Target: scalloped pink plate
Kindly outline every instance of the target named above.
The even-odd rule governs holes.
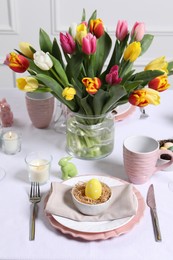
[[[114,109],[118,112],[117,113],[115,116],[115,121],[120,121],[128,117],[129,116],[135,111],[136,107],[136,106],[131,105],[130,103],[126,103],[126,104],[121,105],[116,108],[118,109]]]
[[[110,231],[94,233],[92,232],[82,232],[72,229],[61,224],[50,214],[46,213],[46,215],[48,219],[50,224],[56,229],[60,230],[63,234],[67,234],[70,235],[75,238],[81,238],[85,240],[103,240],[108,239],[113,237],[117,237],[128,232],[140,221],[144,214],[145,207],[145,203],[143,198],[139,191],[134,187],[133,186],[134,193],[137,199],[137,202],[138,206],[136,215],[135,215],[127,222],[119,227],[111,230]],[[117,178],[109,177],[115,179],[123,183],[128,183],[124,181]],[[47,200],[48,198],[48,194],[46,199]]]

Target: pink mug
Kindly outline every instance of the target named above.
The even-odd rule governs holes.
[[[160,150],[159,143],[158,141],[150,137],[146,136],[130,136],[125,139],[123,145],[123,156],[125,171],[130,181],[135,184],[142,184],[148,181],[151,176],[155,173],[164,169],[169,166],[173,163],[173,152],[168,150]],[[170,161],[165,163],[166,164],[158,165],[157,163],[161,155],[162,154],[168,154],[172,157]]]

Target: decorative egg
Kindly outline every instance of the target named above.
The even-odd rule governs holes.
[[[85,190],[85,195],[90,198],[96,200],[101,196],[102,190],[102,186],[99,180],[94,178],[90,180],[89,180],[86,185]]]
[[[171,142],[166,142],[164,145],[164,147],[168,149],[168,148],[173,146],[173,143]]]

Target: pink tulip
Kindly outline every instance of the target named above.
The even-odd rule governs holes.
[[[119,20],[117,24],[116,31],[116,37],[119,41],[123,41],[126,36],[127,36],[128,32],[128,25],[126,21],[125,20],[121,21]]]
[[[112,67],[110,71],[106,76],[106,82],[110,85],[114,85],[119,84],[122,80],[122,78],[119,78],[118,71],[119,67],[116,65]]]
[[[88,55],[93,54],[96,52],[96,37],[90,33],[88,33],[84,38],[83,36],[82,43],[82,51],[86,54]]]
[[[136,41],[140,41],[142,40],[145,33],[145,24],[142,22],[136,22],[133,27],[131,32],[131,36],[134,36],[134,40]]]
[[[65,53],[72,54],[74,53],[76,46],[75,42],[72,36],[68,33],[67,32],[65,36],[63,33],[60,33],[60,40],[62,48],[63,49]]]

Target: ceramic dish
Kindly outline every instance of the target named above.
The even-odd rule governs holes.
[[[95,227],[95,232],[93,232],[93,228],[91,228],[92,223],[90,221],[90,227],[86,228],[82,224],[82,230],[84,229],[84,232],[75,229],[80,229],[81,227],[78,227],[79,223],[80,222],[77,222],[75,227],[71,228],[71,222],[70,224],[63,220],[57,219],[50,214],[46,214],[50,224],[56,229],[60,230],[62,233],[70,235],[75,238],[81,238],[85,240],[96,240],[107,239],[112,237],[116,237],[120,235],[128,232],[140,221],[143,216],[145,208],[145,203],[143,198],[138,190],[134,187],[133,188],[136,199],[137,207],[137,211],[136,215],[130,218],[125,218],[121,220],[122,222],[115,225],[114,221],[109,221],[113,223],[110,224],[108,220],[105,228],[105,222],[101,227],[99,222],[96,228]],[[123,184],[128,182],[126,182],[116,178],[110,177],[105,177],[103,178],[108,178],[109,182],[113,182],[117,184],[117,185],[121,183]],[[107,225],[114,225],[111,227]],[[105,230],[106,231],[101,231],[101,229]],[[91,175],[87,177],[91,178]],[[48,198],[48,194],[46,199],[47,200]],[[102,177],[104,176],[98,176],[100,177],[98,178]],[[96,222],[94,222],[95,224],[96,226]]]
[[[92,233],[97,232],[103,232],[112,230],[121,226],[129,222],[134,216],[126,218],[113,220],[113,221],[90,222],[79,222],[69,219],[55,215],[52,215],[54,219],[64,226],[77,231],[84,232],[88,232]],[[65,184],[70,186],[74,186],[76,183],[81,182],[85,182],[93,178],[97,178],[102,182],[106,184],[110,187],[112,186],[123,185],[123,183],[119,180],[103,176],[79,176],[81,177],[72,178],[68,180],[63,182]],[[137,199],[135,199],[136,207],[137,209],[138,205]]]
[[[131,105],[130,103],[126,103],[126,104],[121,105],[116,108],[115,111],[118,113],[116,114],[115,115],[115,119],[116,121],[120,121],[124,119],[130,115],[135,111],[136,107]]]

